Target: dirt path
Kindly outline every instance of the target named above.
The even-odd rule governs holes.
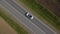
[[[8,23],[6,23],[6,21],[2,18],[0,17],[0,34],[17,34],[17,33],[13,28],[12,29]]]

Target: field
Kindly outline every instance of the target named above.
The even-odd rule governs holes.
[[[56,16],[60,17],[60,0],[38,0],[36,1],[40,4],[42,4],[53,12]]]
[[[49,22],[47,23],[53,26],[59,30],[60,30],[60,18],[53,13],[44,6],[41,4],[36,2],[38,1],[35,0],[18,0],[20,1],[24,4],[27,5],[25,6],[32,10],[31,12],[35,13],[33,14],[35,15],[39,16],[37,17],[41,19],[42,18],[47,21]]]
[[[8,16],[7,17],[8,13],[7,15],[4,10],[3,11],[1,7],[0,10],[0,15],[11,27],[19,34],[28,34],[28,31],[24,29],[24,28],[19,25],[13,20]]]
[[[0,19],[0,34],[17,34],[17,32],[12,28],[10,26],[1,16]]]

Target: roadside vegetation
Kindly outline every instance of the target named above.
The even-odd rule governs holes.
[[[1,16],[0,18],[0,34],[17,34],[17,32],[5,21]]]
[[[0,16],[6,21],[7,21],[8,24],[14,29],[15,29],[18,34],[28,34],[28,30],[27,32],[24,28],[21,27],[14,21],[8,16],[5,14],[4,9],[3,11],[0,7]]]
[[[34,11],[35,15],[36,13],[39,19],[41,17],[50,23],[47,23],[52,25],[59,30],[60,30],[60,18],[59,18],[55,15],[49,10],[48,10],[44,7],[41,5],[35,2],[37,1],[34,0],[18,0],[21,1],[23,3],[32,10],[33,13]]]

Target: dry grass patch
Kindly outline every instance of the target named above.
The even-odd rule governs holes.
[[[7,25],[7,23],[4,19],[0,17],[0,34],[17,34],[17,33],[13,28],[12,29],[8,23]]]

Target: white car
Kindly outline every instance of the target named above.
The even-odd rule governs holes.
[[[33,19],[33,16],[31,15],[27,12],[26,11],[25,16],[31,19]]]

